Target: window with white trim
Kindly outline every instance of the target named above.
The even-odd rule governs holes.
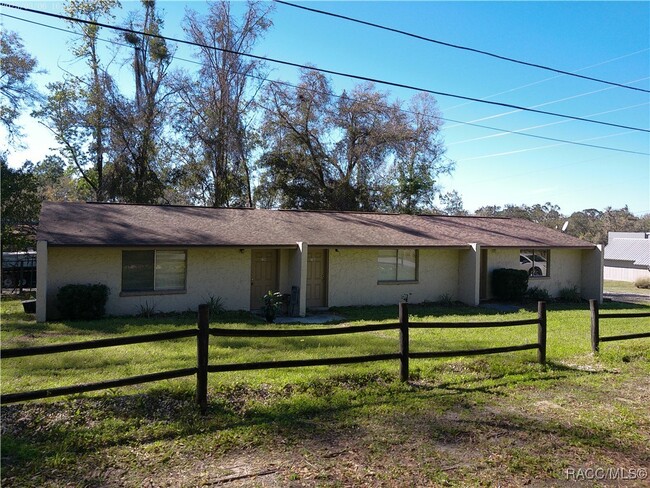
[[[182,250],[134,250],[122,252],[122,292],[154,292],[185,291],[186,285],[187,253]]]
[[[550,276],[550,250],[546,249],[520,249],[520,268],[528,272],[530,278],[546,277]]]
[[[413,249],[382,249],[378,251],[378,282],[406,282],[417,281],[418,276],[417,272],[418,256],[417,250]]]

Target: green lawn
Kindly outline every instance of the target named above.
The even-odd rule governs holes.
[[[197,486],[243,475],[241,483],[310,486],[480,485],[487,484],[524,485],[536,480],[549,485],[562,482],[569,468],[604,467],[636,469],[650,465],[650,422],[647,407],[650,401],[650,339],[603,343],[599,356],[591,354],[588,305],[549,304],[547,367],[537,365],[535,351],[442,360],[411,360],[411,381],[407,384],[399,383],[399,361],[351,365],[210,374],[208,415],[201,417],[194,404],[194,378],[179,379],[83,395],[2,407],[2,486],[43,486],[164,485]],[[182,340],[2,361],[2,393],[84,383],[195,366],[196,340]],[[210,338],[210,364],[394,353],[399,349],[396,330],[358,335],[273,339]],[[77,341],[195,327],[194,314],[149,318],[112,318],[91,322],[63,322],[39,324],[23,313],[17,300],[2,300],[2,348]],[[492,329],[452,330],[410,330],[412,352],[500,346],[537,342],[535,325]],[[411,321],[484,321],[532,318],[537,314],[532,308],[506,313],[471,307],[410,306]],[[397,306],[337,309],[349,325],[396,322]],[[601,334],[610,335],[650,329],[650,319],[602,320]],[[225,314],[212,323],[223,327],[264,329],[270,327],[247,314]],[[602,310],[650,311],[650,306],[611,303],[604,304]]]
[[[650,289],[638,288],[631,282],[624,281],[604,280],[604,291],[612,293],[623,293],[644,295],[650,297]]]

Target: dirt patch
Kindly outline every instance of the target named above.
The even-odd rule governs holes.
[[[646,294],[636,293],[621,293],[605,292],[603,295],[604,298],[612,301],[628,303],[646,305],[650,305],[650,295]]]
[[[197,414],[192,395],[166,393],[71,399],[54,403],[15,405],[3,408],[3,486],[193,487],[318,487],[471,486],[570,486],[566,470],[591,467],[638,469],[650,465],[650,419],[646,408],[650,399],[650,378],[639,358],[614,373],[608,370],[588,371],[566,367],[530,374],[523,379],[493,378],[463,370],[453,387],[429,377],[408,385],[391,383],[381,376],[346,376],[339,379],[282,387],[240,385],[212,391],[210,408],[205,418]],[[618,486],[618,482],[603,480],[602,486]],[[641,481],[626,486],[645,486]]]

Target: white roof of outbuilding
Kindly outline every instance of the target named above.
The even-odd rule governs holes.
[[[604,259],[610,260],[632,261],[635,265],[646,266],[650,266],[650,233],[642,232],[638,233],[610,233],[608,245],[604,248]],[[618,236],[624,234],[624,236]]]

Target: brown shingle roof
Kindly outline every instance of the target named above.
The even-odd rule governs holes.
[[[37,239],[47,241],[50,246],[225,246],[249,247],[256,246],[295,247],[297,242],[305,242],[310,245],[334,247],[464,247],[472,242],[488,247],[559,247],[590,248],[594,245],[523,219],[474,217],[432,216],[346,212],[315,212],[284,210],[248,209],[233,209],[197,207],[83,203],[61,203],[45,202],[42,209]]]

